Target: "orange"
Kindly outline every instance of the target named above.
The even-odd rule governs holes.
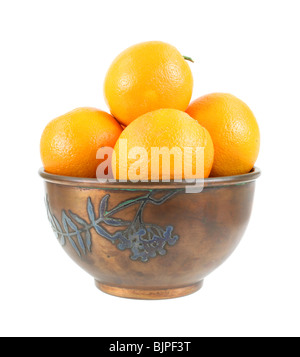
[[[155,41],[151,41],[134,45],[121,53],[112,63],[106,75],[104,86],[104,95],[112,115],[117,118],[120,123],[127,125],[142,114],[162,108],[171,108],[185,111],[191,99],[193,86],[193,79],[190,67],[178,50],[171,45],[163,42]]]
[[[192,118],[184,112],[174,109],[161,109],[147,113],[139,117],[124,129],[115,146],[115,154],[112,161],[112,166],[115,178],[123,180],[132,180],[128,171],[133,168],[133,172],[137,174],[139,180],[150,180],[174,179],[195,178],[190,174],[196,174],[196,158],[203,161],[197,163],[203,165],[204,171],[199,178],[208,177],[210,173],[213,162],[214,150],[212,141],[208,131]],[[154,159],[151,155],[151,150],[158,150],[164,148],[170,150],[177,148],[180,152],[181,156],[174,155],[166,156],[162,155],[154,166]],[[204,158],[196,155],[198,147],[204,148]],[[191,155],[185,155],[184,148],[191,148]],[[163,170],[164,165],[169,165],[169,172]],[[124,140],[126,139],[127,150],[124,150]],[[140,152],[141,147],[147,155]],[[135,148],[139,148],[137,152]]]
[[[253,167],[258,156],[260,144],[260,136],[258,124],[250,108],[241,100],[231,94],[221,93],[213,93],[201,97],[192,102],[189,106],[186,112],[195,119],[208,130],[213,140],[215,151],[214,164],[211,172],[211,176],[228,176],[248,173]]]
[[[41,156],[45,170],[50,173],[66,176],[94,178],[96,175],[97,166],[100,164],[100,160],[96,159],[96,154],[98,149],[104,146],[114,147],[117,140],[122,131],[121,127],[115,119],[108,113],[92,108],[78,108],[51,121],[47,126],[42,134],[40,146]]]

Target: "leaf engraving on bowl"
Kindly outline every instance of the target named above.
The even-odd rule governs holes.
[[[179,236],[173,234],[174,227],[170,225],[166,227],[162,227],[156,224],[143,222],[143,214],[146,204],[160,205],[178,193],[181,189],[168,191],[160,198],[154,198],[157,194],[165,192],[165,190],[152,190],[141,196],[122,202],[118,205],[110,210],[108,208],[110,195],[106,194],[99,203],[98,215],[90,197],[87,201],[87,211],[89,222],[80,217],[71,211],[62,211],[61,224],[52,213],[50,207],[48,197],[46,197],[46,203],[48,218],[55,234],[58,240],[63,247],[68,240],[79,257],[93,251],[92,250],[91,230],[94,229],[98,235],[108,240],[112,243],[116,245],[119,250],[123,250],[130,249],[132,254],[130,258],[135,261],[138,260],[146,262],[158,255],[165,255],[167,252],[166,245],[173,246],[178,241]],[[134,218],[132,221],[126,221],[112,216],[117,213],[124,210],[134,205],[139,205]],[[106,230],[106,226],[117,227],[124,227],[124,230],[119,230],[112,234]]]

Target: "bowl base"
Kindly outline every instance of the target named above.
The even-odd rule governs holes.
[[[202,288],[203,284],[203,280],[197,283],[188,286],[175,288],[165,289],[146,289],[126,288],[108,285],[99,282],[99,281],[95,280],[96,287],[103,292],[112,295],[125,298],[138,299],[153,300],[175,298],[185,296],[193,293],[197,291]]]

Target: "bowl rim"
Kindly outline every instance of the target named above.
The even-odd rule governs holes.
[[[195,185],[195,183],[179,182],[174,182],[174,180],[170,182],[139,182],[135,183],[131,182],[100,182],[95,178],[85,178],[64,176],[47,173],[44,168],[40,168],[38,172],[41,177],[47,182],[61,185],[78,187],[100,189],[104,188],[117,189],[177,189]],[[210,187],[234,185],[239,185],[255,181],[261,174],[261,170],[257,167],[255,165],[249,173],[234,176],[212,177],[200,180],[204,183],[204,187]]]

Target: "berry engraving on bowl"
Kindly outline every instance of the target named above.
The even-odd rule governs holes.
[[[132,253],[131,260],[146,262],[158,255],[165,255],[167,252],[165,245],[174,246],[180,237],[173,234],[174,228],[171,224],[165,227],[150,223],[143,222],[143,213],[146,205],[150,203],[154,205],[161,205],[173,196],[183,189],[171,190],[159,198],[155,197],[158,194],[163,193],[167,190],[151,190],[149,189],[147,193],[141,196],[122,202],[110,210],[108,210],[109,194],[105,195],[100,202],[98,216],[90,196],[87,201],[87,210],[89,221],[87,221],[70,210],[62,210],[61,219],[62,225],[51,211],[49,201],[47,196],[45,201],[47,209],[48,218],[51,224],[53,230],[60,244],[64,247],[69,242],[79,257],[92,252],[92,242],[91,229],[95,230],[97,234],[115,244],[119,250],[123,250],[130,249]],[[129,207],[140,204],[132,221],[127,221],[113,217],[117,213],[124,210]],[[104,226],[119,227],[126,227],[125,229],[119,230],[112,234]]]

